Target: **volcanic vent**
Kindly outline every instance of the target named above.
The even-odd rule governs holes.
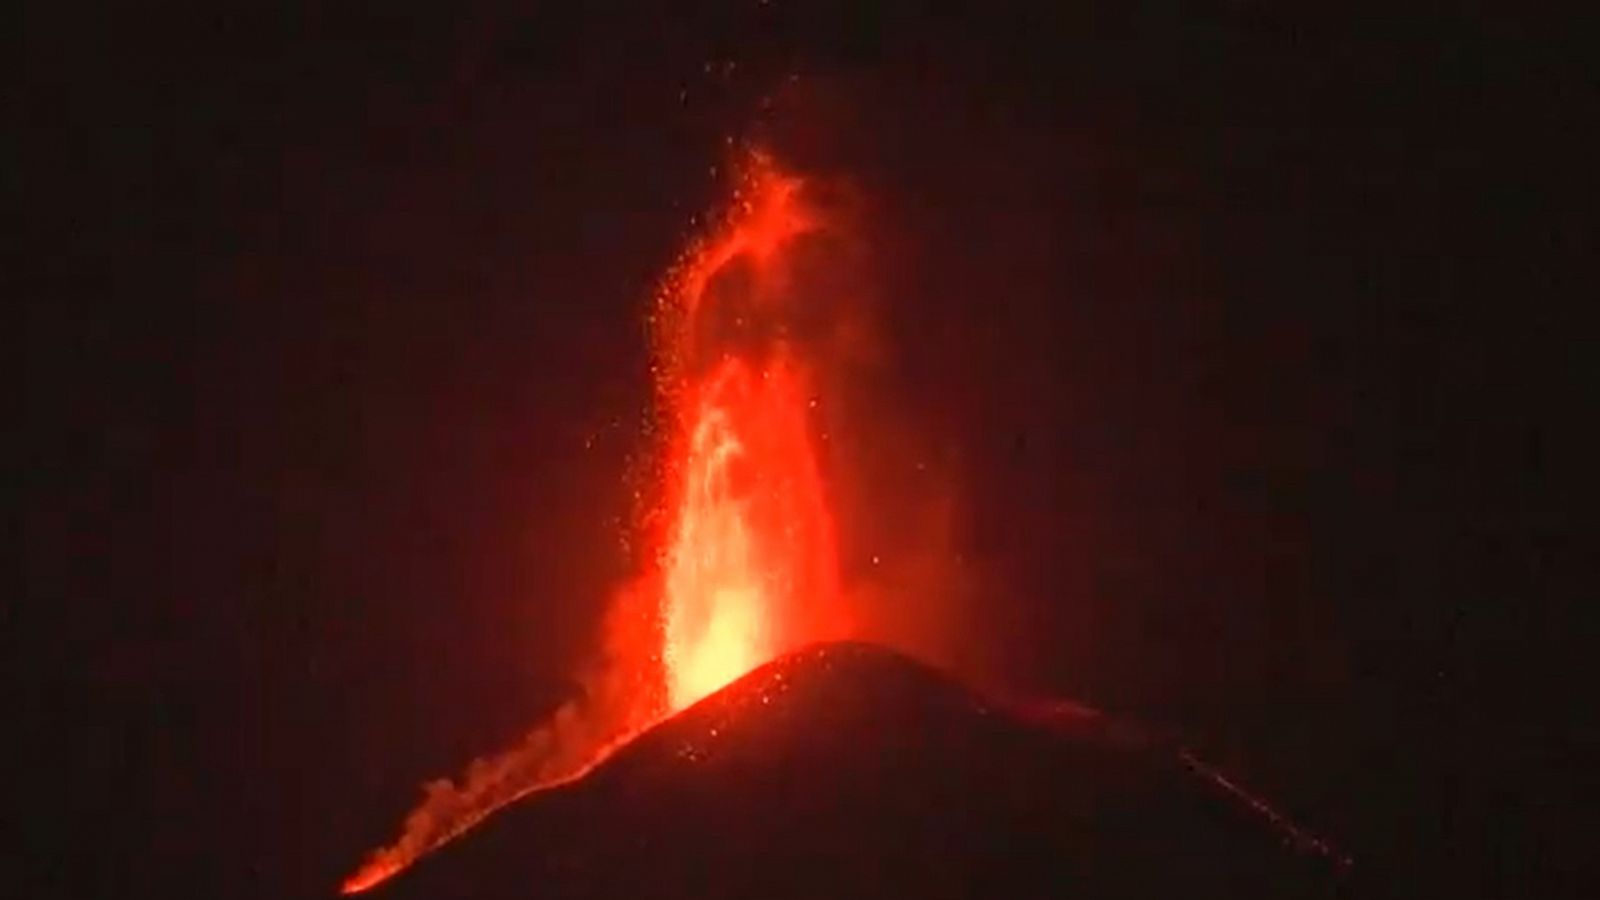
[[[1147,897],[1285,897],[1325,895],[1338,869],[1331,852],[1176,749],[1144,740],[1088,710],[1028,711],[986,699],[929,667],[870,644],[836,643],[813,646],[769,663],[641,735],[582,780],[509,808],[465,840],[431,857],[386,890],[394,898],[628,897],[761,898],[863,896],[915,898],[1000,896]]]

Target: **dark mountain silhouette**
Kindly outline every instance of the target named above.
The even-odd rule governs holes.
[[[930,668],[870,644],[818,645],[768,664],[641,736],[584,780],[519,802],[375,891],[391,898],[552,898],[1047,897],[1325,897],[1339,889],[1342,866],[1335,851],[1304,834],[1181,750],[1074,704],[1018,705],[984,698]]]

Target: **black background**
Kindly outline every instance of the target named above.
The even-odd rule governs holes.
[[[974,669],[1021,690],[1066,694],[1184,730],[1198,747],[1348,846],[1377,894],[1505,896],[1574,884],[1573,798],[1565,660],[1576,639],[1555,617],[1574,586],[1570,509],[1580,454],[1555,428],[1582,418],[1565,261],[1581,249],[1576,54],[1562,28],[1479,16],[1285,15],[1264,4],[1110,4],[1061,10],[771,3],[582,13],[546,5],[406,8],[55,6],[24,21],[24,167],[7,186],[28,208],[29,259],[46,277],[24,308],[24,593],[6,612],[25,760],[12,771],[17,896],[312,896],[324,893],[399,822],[420,783],[510,741],[569,691],[606,597],[634,566],[623,537],[650,390],[641,313],[659,274],[717,192],[727,139],[765,128],[796,133],[802,165],[858,183],[895,225],[882,268],[885,394],[962,496],[955,546],[981,590]],[[762,98],[804,95],[797,126]]]

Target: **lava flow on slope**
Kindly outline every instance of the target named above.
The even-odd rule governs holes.
[[[810,641],[842,636],[848,630],[838,587],[834,530],[813,441],[813,374],[793,324],[808,299],[796,251],[831,225],[808,199],[805,181],[780,169],[769,154],[751,149],[742,161],[733,196],[718,225],[693,243],[669,273],[651,312],[660,431],[667,436],[657,455],[655,501],[640,530],[653,549],[639,578],[619,591],[605,620],[603,653],[585,680],[586,696],[565,706],[510,751],[474,761],[459,779],[432,782],[393,844],[378,849],[341,886],[347,895],[371,888],[522,796],[578,779],[641,731],[777,656]]]

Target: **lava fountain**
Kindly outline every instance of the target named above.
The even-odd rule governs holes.
[[[807,202],[805,180],[781,170],[768,154],[751,149],[742,162],[733,196],[717,225],[691,244],[664,280],[651,312],[660,426],[667,439],[657,450],[655,502],[642,532],[653,548],[639,577],[617,593],[604,625],[605,649],[586,681],[587,696],[566,705],[509,751],[473,762],[459,779],[430,782],[395,843],[377,850],[342,885],[345,894],[368,890],[464,832],[497,809],[528,794],[580,778],[633,736],[775,657],[810,641],[848,636],[849,626],[841,604],[834,530],[815,447],[813,375],[796,323],[809,299],[798,258],[808,239],[830,228],[825,216]]]

